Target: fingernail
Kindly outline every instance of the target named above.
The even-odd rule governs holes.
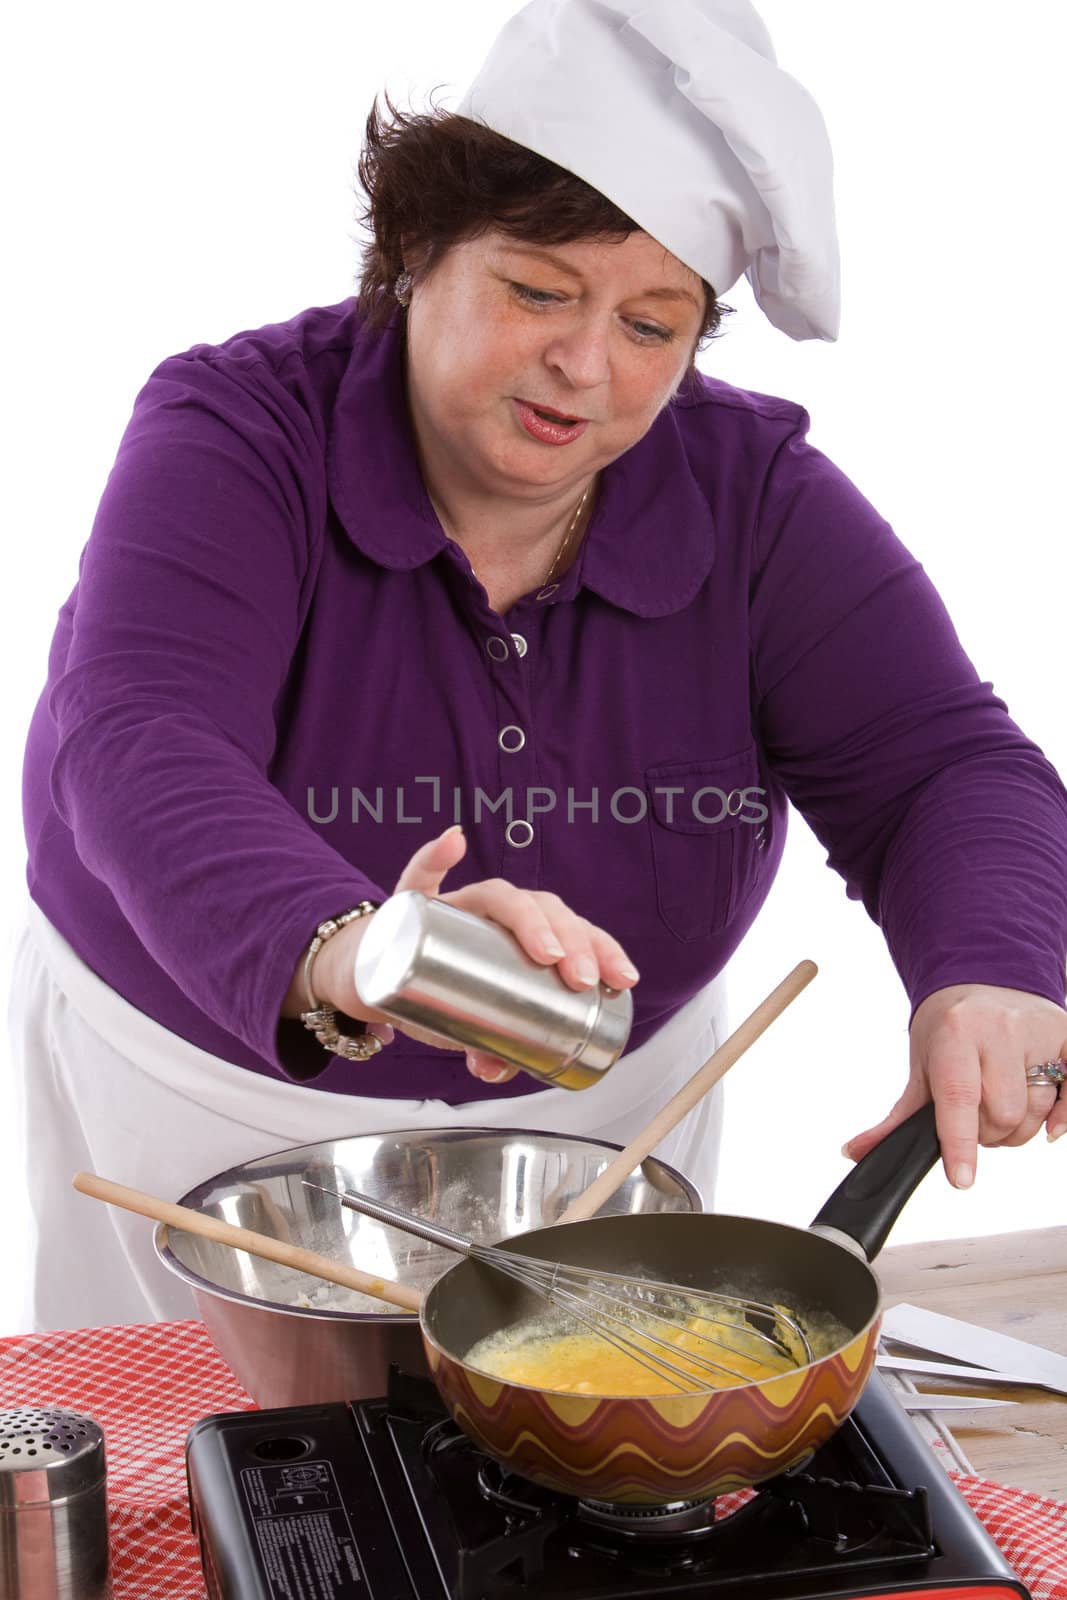
[[[974,1177],[973,1169],[968,1164],[961,1164],[955,1169],[954,1182],[955,1186],[960,1189],[967,1189],[972,1185]]]
[[[583,957],[577,961],[575,969],[579,981],[588,984],[594,984],[598,979],[599,973],[596,963],[589,958]]]
[[[1064,1134],[1067,1130],[1067,1124],[1059,1124],[1056,1128],[1049,1130],[1047,1136],[1048,1142],[1054,1142]]]
[[[395,1029],[387,1023],[370,1023],[368,1027],[368,1032],[379,1038],[386,1046],[395,1040]]]
[[[634,967],[628,965],[618,968],[621,977],[629,981],[634,982],[638,981],[640,975]]]
[[[458,832],[463,833],[462,825],[456,823],[447,828],[440,837],[443,838],[453,833]]]
[[[548,933],[541,935],[540,944],[545,954],[559,959],[565,955],[565,950],[556,937]]]
[[[493,1084],[502,1081],[508,1074],[510,1069],[505,1065],[499,1066],[493,1070],[481,1066],[474,1057],[467,1053],[466,1058],[468,1070],[482,1081],[489,1084]]]
[[[850,1158],[850,1143],[846,1143],[841,1148],[840,1154],[847,1159]]]

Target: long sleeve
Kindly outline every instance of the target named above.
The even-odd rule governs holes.
[[[338,854],[270,781],[277,707],[294,660],[312,586],[324,512],[322,445],[313,413],[261,362],[217,364],[205,357],[164,361],[141,391],[107,484],[83,560],[65,669],[54,685],[50,704],[59,735],[51,777],[52,798],[85,866],[105,883],[148,953],[205,1014],[283,1070],[277,1027],[280,1007],[302,949],[319,921],[365,898],[382,899],[387,892]]]
[[[990,684],[979,679],[925,571],[839,469],[805,441],[802,428],[781,446],[768,478],[761,510],[751,615],[757,715],[768,758],[787,793],[827,849],[829,862],[882,929],[914,1010],[929,993],[948,985],[976,982],[1020,988],[1063,1004],[1067,942],[1067,793],[1045,755],[1015,724]]]

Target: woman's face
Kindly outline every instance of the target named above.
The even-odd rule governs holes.
[[[574,242],[545,248],[515,241],[496,231],[453,247],[424,279],[417,276],[408,315],[408,397],[420,444],[428,463],[474,490],[516,494],[576,484],[623,453],[644,435],[685,374],[704,319],[704,291],[700,278],[643,231],[620,242]],[[565,444],[544,443],[523,426],[520,400],[587,421]]]

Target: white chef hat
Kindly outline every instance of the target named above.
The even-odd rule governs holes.
[[[766,26],[746,0],[534,0],[506,23],[456,111],[542,155],[594,186],[723,296],[746,273],[763,314],[794,339],[836,339],[839,325],[839,258],[834,216],[831,149],[823,119],[811,95],[778,65]]]

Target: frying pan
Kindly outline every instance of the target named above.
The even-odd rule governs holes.
[[[422,1338],[432,1376],[456,1423],[505,1469],[556,1491],[596,1502],[655,1505],[704,1498],[758,1483],[802,1463],[840,1426],[858,1400],[874,1363],[881,1318],[880,1285],[870,1265],[907,1200],[940,1155],[932,1105],[918,1110],[861,1160],[826,1202],[808,1229],[743,1217],[705,1213],[671,1213],[608,1217],[539,1229],[500,1244],[499,1248],[594,1269],[634,1274],[786,1304],[811,1331],[827,1313],[843,1328],[808,1366],[786,1374],[707,1393],[644,1397],[557,1393],[491,1376],[467,1364],[466,1353],[483,1337],[544,1313],[544,1301],[489,1266],[467,1257],[445,1273],[424,1298],[421,1313]]]

